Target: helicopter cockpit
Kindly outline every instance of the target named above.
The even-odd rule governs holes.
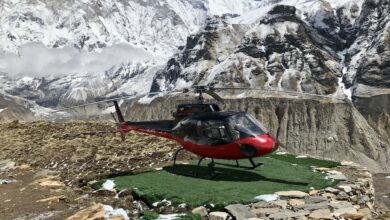
[[[229,117],[228,122],[229,128],[232,133],[232,136],[234,140],[235,140],[248,137],[254,137],[262,134],[266,134],[267,132],[263,125],[258,122],[253,116],[247,113],[242,112]]]
[[[266,134],[267,130],[255,119],[250,114],[243,112],[210,112],[206,114],[199,114],[188,117],[179,123],[173,130],[175,134],[185,140],[196,144],[213,146],[226,144],[239,139],[250,137],[254,137],[262,134]]]

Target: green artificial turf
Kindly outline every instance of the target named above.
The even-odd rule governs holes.
[[[230,166],[216,165],[216,170],[222,173],[212,180],[207,179],[208,169],[207,164],[210,160],[205,160],[199,170],[199,178],[180,175],[171,174],[171,166],[166,167],[162,170],[158,171],[151,171],[135,175],[123,176],[112,178],[114,181],[118,190],[128,187],[131,187],[137,195],[150,204],[166,199],[172,201],[173,205],[184,203],[192,207],[207,204],[214,204],[217,209],[226,205],[234,203],[248,203],[253,201],[255,196],[263,194],[271,194],[277,191],[292,190],[308,191],[311,186],[317,189],[335,185],[333,181],[324,179],[325,175],[317,172],[313,172],[310,166],[334,167],[340,164],[335,162],[315,159],[311,158],[297,158],[293,155],[282,155],[272,154],[268,156],[260,158],[256,158],[256,161],[264,164],[253,170],[252,169],[238,168]],[[192,174],[196,169],[196,161],[186,165],[177,165],[177,172],[188,174]],[[249,160],[239,160],[241,166],[250,166]],[[236,161],[218,160],[216,162],[228,163],[233,165]],[[97,183],[94,187],[99,187],[104,180]]]

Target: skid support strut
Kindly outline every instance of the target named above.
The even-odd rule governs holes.
[[[250,169],[254,169],[262,165],[262,163],[257,163],[253,161],[253,158],[249,158],[250,163],[252,164],[252,168]]]
[[[177,156],[180,151],[184,150],[184,148],[181,148],[177,150],[174,155],[174,160],[172,170],[173,173],[175,173],[176,162]]]
[[[205,158],[206,157],[201,157],[198,162],[197,165],[196,172],[195,170],[195,175],[193,175],[186,173],[180,173],[176,172],[176,162],[178,154],[181,151],[185,149],[183,148],[179,148],[174,154],[172,172],[173,173],[181,175],[196,177],[200,176],[198,175],[200,168],[201,163]],[[219,172],[215,171],[215,163],[213,159],[212,159],[210,163],[208,164],[208,168],[209,168],[211,175],[210,173],[209,179],[213,179],[219,174],[220,174]]]

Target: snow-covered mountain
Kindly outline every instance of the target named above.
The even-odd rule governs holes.
[[[0,2],[0,67],[1,81],[0,90],[9,94],[36,101],[40,105],[51,107],[72,105],[101,98],[149,91],[154,76],[158,68],[162,65],[177,51],[177,47],[183,45],[190,34],[194,34],[205,24],[207,17],[216,15],[231,14],[241,14],[259,7],[259,2],[254,0],[245,0],[237,2],[230,0],[158,0],[85,0],[81,1],[29,0],[5,0]]]
[[[227,19],[217,18],[209,19],[205,28],[188,39],[185,48],[171,59],[165,69],[158,73],[152,87],[152,91],[164,90],[192,82],[203,84],[211,84],[283,90],[291,90],[301,92],[321,94],[330,94],[343,89],[342,76],[354,70],[343,69],[347,63],[345,57],[349,55],[348,51],[359,47],[353,44],[358,36],[359,28],[361,21],[364,17],[363,9],[363,1],[300,1],[284,0],[276,1],[264,0],[261,7],[237,17]]]
[[[389,0],[349,0],[345,1],[329,0],[172,0],[88,0],[78,1],[30,0],[5,0],[0,3],[0,73],[0,91],[8,95],[24,98],[45,107],[68,106],[105,98],[152,91],[162,91],[187,87],[196,84],[210,84],[222,86],[236,86],[320,94],[334,94],[342,98],[344,94],[356,102],[362,103],[361,94],[387,94],[389,86]]]

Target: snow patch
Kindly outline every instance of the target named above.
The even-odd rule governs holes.
[[[158,207],[160,205],[170,206],[172,203],[172,202],[166,199],[163,199],[163,200],[156,202],[155,202],[151,205],[154,207]]]
[[[8,108],[3,108],[5,109],[0,109],[0,113],[7,109]]]
[[[112,216],[115,215],[122,215],[124,220],[128,220],[130,219],[127,214],[127,213],[124,209],[120,208],[119,209],[115,209],[112,207],[108,205],[103,205],[103,207],[105,211],[105,218],[108,219]]]
[[[173,220],[181,218],[179,217],[186,215],[184,214],[161,214],[163,215],[158,215],[160,216],[156,219],[159,220]]]
[[[109,190],[114,190],[115,184],[113,180],[106,180],[102,185],[102,189]]]
[[[275,154],[280,155],[285,155],[289,153],[285,152],[278,152]]]
[[[279,196],[275,194],[263,194],[265,195],[260,195],[253,198],[260,201],[265,201],[267,202],[274,201],[279,199]]]

